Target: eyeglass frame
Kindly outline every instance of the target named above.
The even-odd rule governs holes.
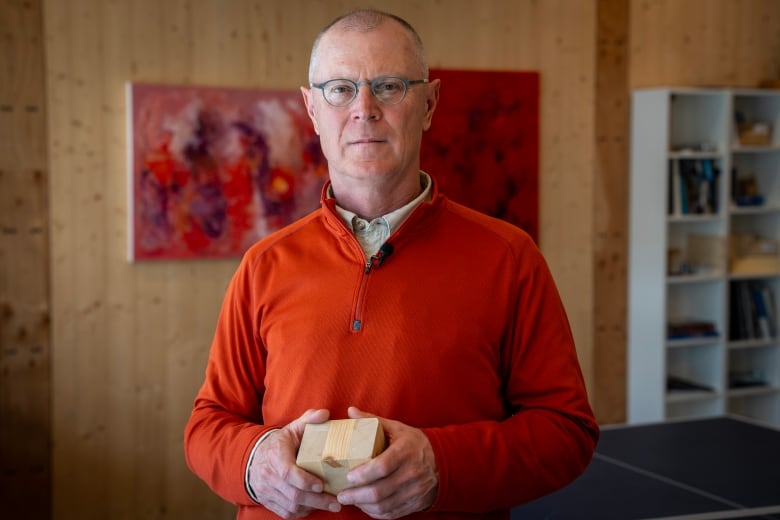
[[[310,88],[316,88],[321,90],[324,100],[330,105],[337,108],[342,108],[350,105],[357,97],[359,93],[360,86],[367,85],[370,87],[371,94],[380,102],[391,106],[401,103],[405,98],[409,90],[410,86],[417,84],[424,84],[430,82],[427,78],[412,80],[394,76],[381,76],[369,81],[367,80],[357,82],[346,78],[335,78],[319,83],[309,82]],[[355,88],[353,97],[346,103],[342,105],[336,105],[330,102],[325,94],[325,87],[329,82],[342,81],[352,84]],[[388,80],[400,80],[404,86],[404,90],[403,94],[399,100],[393,103],[388,102],[379,98],[374,90],[374,86],[379,83]]]

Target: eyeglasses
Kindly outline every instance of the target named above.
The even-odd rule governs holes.
[[[416,84],[427,83],[429,79],[411,80],[394,77],[380,77],[369,81],[356,82],[348,79],[334,79],[321,83],[310,83],[310,87],[320,89],[327,103],[336,107],[343,107],[348,105],[356,98],[361,85],[369,85],[372,93],[378,100],[385,104],[392,105],[399,103],[403,100],[409,87]]]

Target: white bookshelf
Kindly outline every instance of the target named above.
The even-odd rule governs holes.
[[[628,419],[631,424],[677,418],[737,414],[780,426],[780,347],[778,309],[780,302],[780,257],[774,249],[780,242],[780,91],[752,89],[657,88],[636,90],[632,95],[628,323]],[[748,137],[741,139],[739,122],[752,124],[753,137],[759,139],[766,128],[771,128],[770,142],[745,144]],[[731,253],[737,243],[739,253]]]

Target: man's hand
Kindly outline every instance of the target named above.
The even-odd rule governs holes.
[[[438,477],[435,458],[428,438],[421,430],[408,426],[400,422],[379,418],[388,443],[387,449],[375,458],[350,471],[346,478],[356,486],[338,493],[338,501],[342,504],[353,504],[374,519],[395,519],[430,507],[436,498],[438,487]],[[350,418],[374,417],[351,406],[348,411]]]
[[[321,423],[328,419],[330,411],[323,409],[307,411],[297,419],[281,429],[270,434],[258,447],[251,462],[249,470],[249,483],[258,501],[271,511],[285,519],[305,517],[313,510],[317,509],[335,512],[340,511],[341,507],[336,498],[323,492],[323,481],[295,465],[297,451],[300,445],[305,425],[309,423]]]

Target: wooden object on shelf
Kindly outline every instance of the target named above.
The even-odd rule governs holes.
[[[332,420],[322,423],[306,425],[297,457],[296,465],[320,477],[325,483],[325,492],[335,495],[342,490],[352,486],[345,477],[350,470],[372,459],[385,449],[384,433],[377,418]]]
[[[735,274],[755,275],[762,274],[774,274],[780,272],[780,251],[777,241],[746,234],[740,234],[731,236],[730,273]]]
[[[738,138],[741,145],[746,146],[766,146],[771,143],[772,131],[771,123],[766,122],[752,122],[754,123],[743,124],[739,125],[738,132]]]

